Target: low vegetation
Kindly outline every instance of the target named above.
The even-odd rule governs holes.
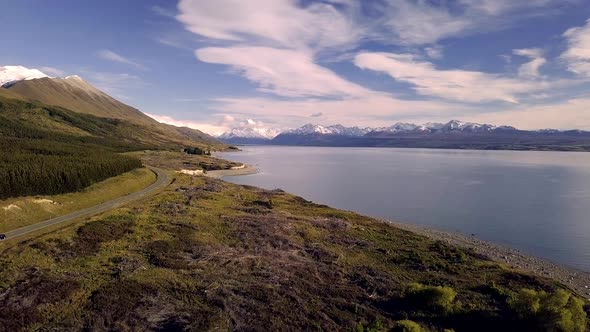
[[[124,196],[142,189],[155,182],[156,178],[155,174],[150,170],[146,168],[141,168],[113,177],[90,186],[78,192],[57,195],[31,196],[12,198],[4,200],[0,200],[0,233],[4,233],[11,230],[47,220],[51,218],[66,214],[100,204],[109,200]]]
[[[175,170],[187,169],[190,170],[203,170],[207,171],[220,170],[226,170],[231,169],[231,167],[241,166],[243,164],[228,161],[210,156],[206,154],[207,150],[201,150],[205,152],[203,155],[191,153],[187,153],[171,151],[146,151],[125,153],[127,155],[141,159],[145,163],[157,167]]]
[[[550,280],[513,271],[487,260],[471,251],[452,247],[351,212],[337,210],[276,190],[271,191],[231,184],[212,178],[178,175],[168,189],[146,201],[95,218],[87,223],[5,249],[0,257],[0,330],[169,330],[231,330],[414,331],[580,331],[588,327],[583,302]]]
[[[577,298],[565,290],[559,289],[552,293],[548,293],[542,290],[538,291],[531,289],[522,289],[508,301],[510,306],[522,319],[528,321],[531,329],[551,331],[570,331],[581,332],[586,331],[587,326],[585,323],[586,314],[583,307],[584,303],[581,299]]]
[[[456,291],[449,287],[439,286],[428,286],[417,283],[410,283],[404,291],[404,298],[410,306],[422,310],[427,310],[443,314],[447,314],[452,312],[455,304],[454,301],[457,295]]]

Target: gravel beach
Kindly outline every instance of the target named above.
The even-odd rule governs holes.
[[[227,176],[232,176],[249,175],[257,173],[258,171],[259,170],[254,167],[246,164],[244,168],[235,169],[219,170],[209,171],[204,174],[205,175],[209,177],[216,178],[220,179]]]

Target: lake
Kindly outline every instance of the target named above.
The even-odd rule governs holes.
[[[241,153],[219,153],[220,157],[253,165],[260,169],[260,173],[246,176],[225,177],[226,181],[272,189],[279,188],[317,202],[371,216],[466,234],[473,234],[479,238],[521,250],[530,254],[590,272],[590,153],[447,150],[420,149],[248,146]]]

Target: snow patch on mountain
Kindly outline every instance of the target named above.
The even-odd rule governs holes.
[[[49,76],[37,69],[33,69],[22,66],[0,66],[0,86],[8,85],[18,81],[35,79],[49,77]]]

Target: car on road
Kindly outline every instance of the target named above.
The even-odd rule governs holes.
[[[6,237],[6,235],[4,234],[0,234],[0,240],[4,240]]]

